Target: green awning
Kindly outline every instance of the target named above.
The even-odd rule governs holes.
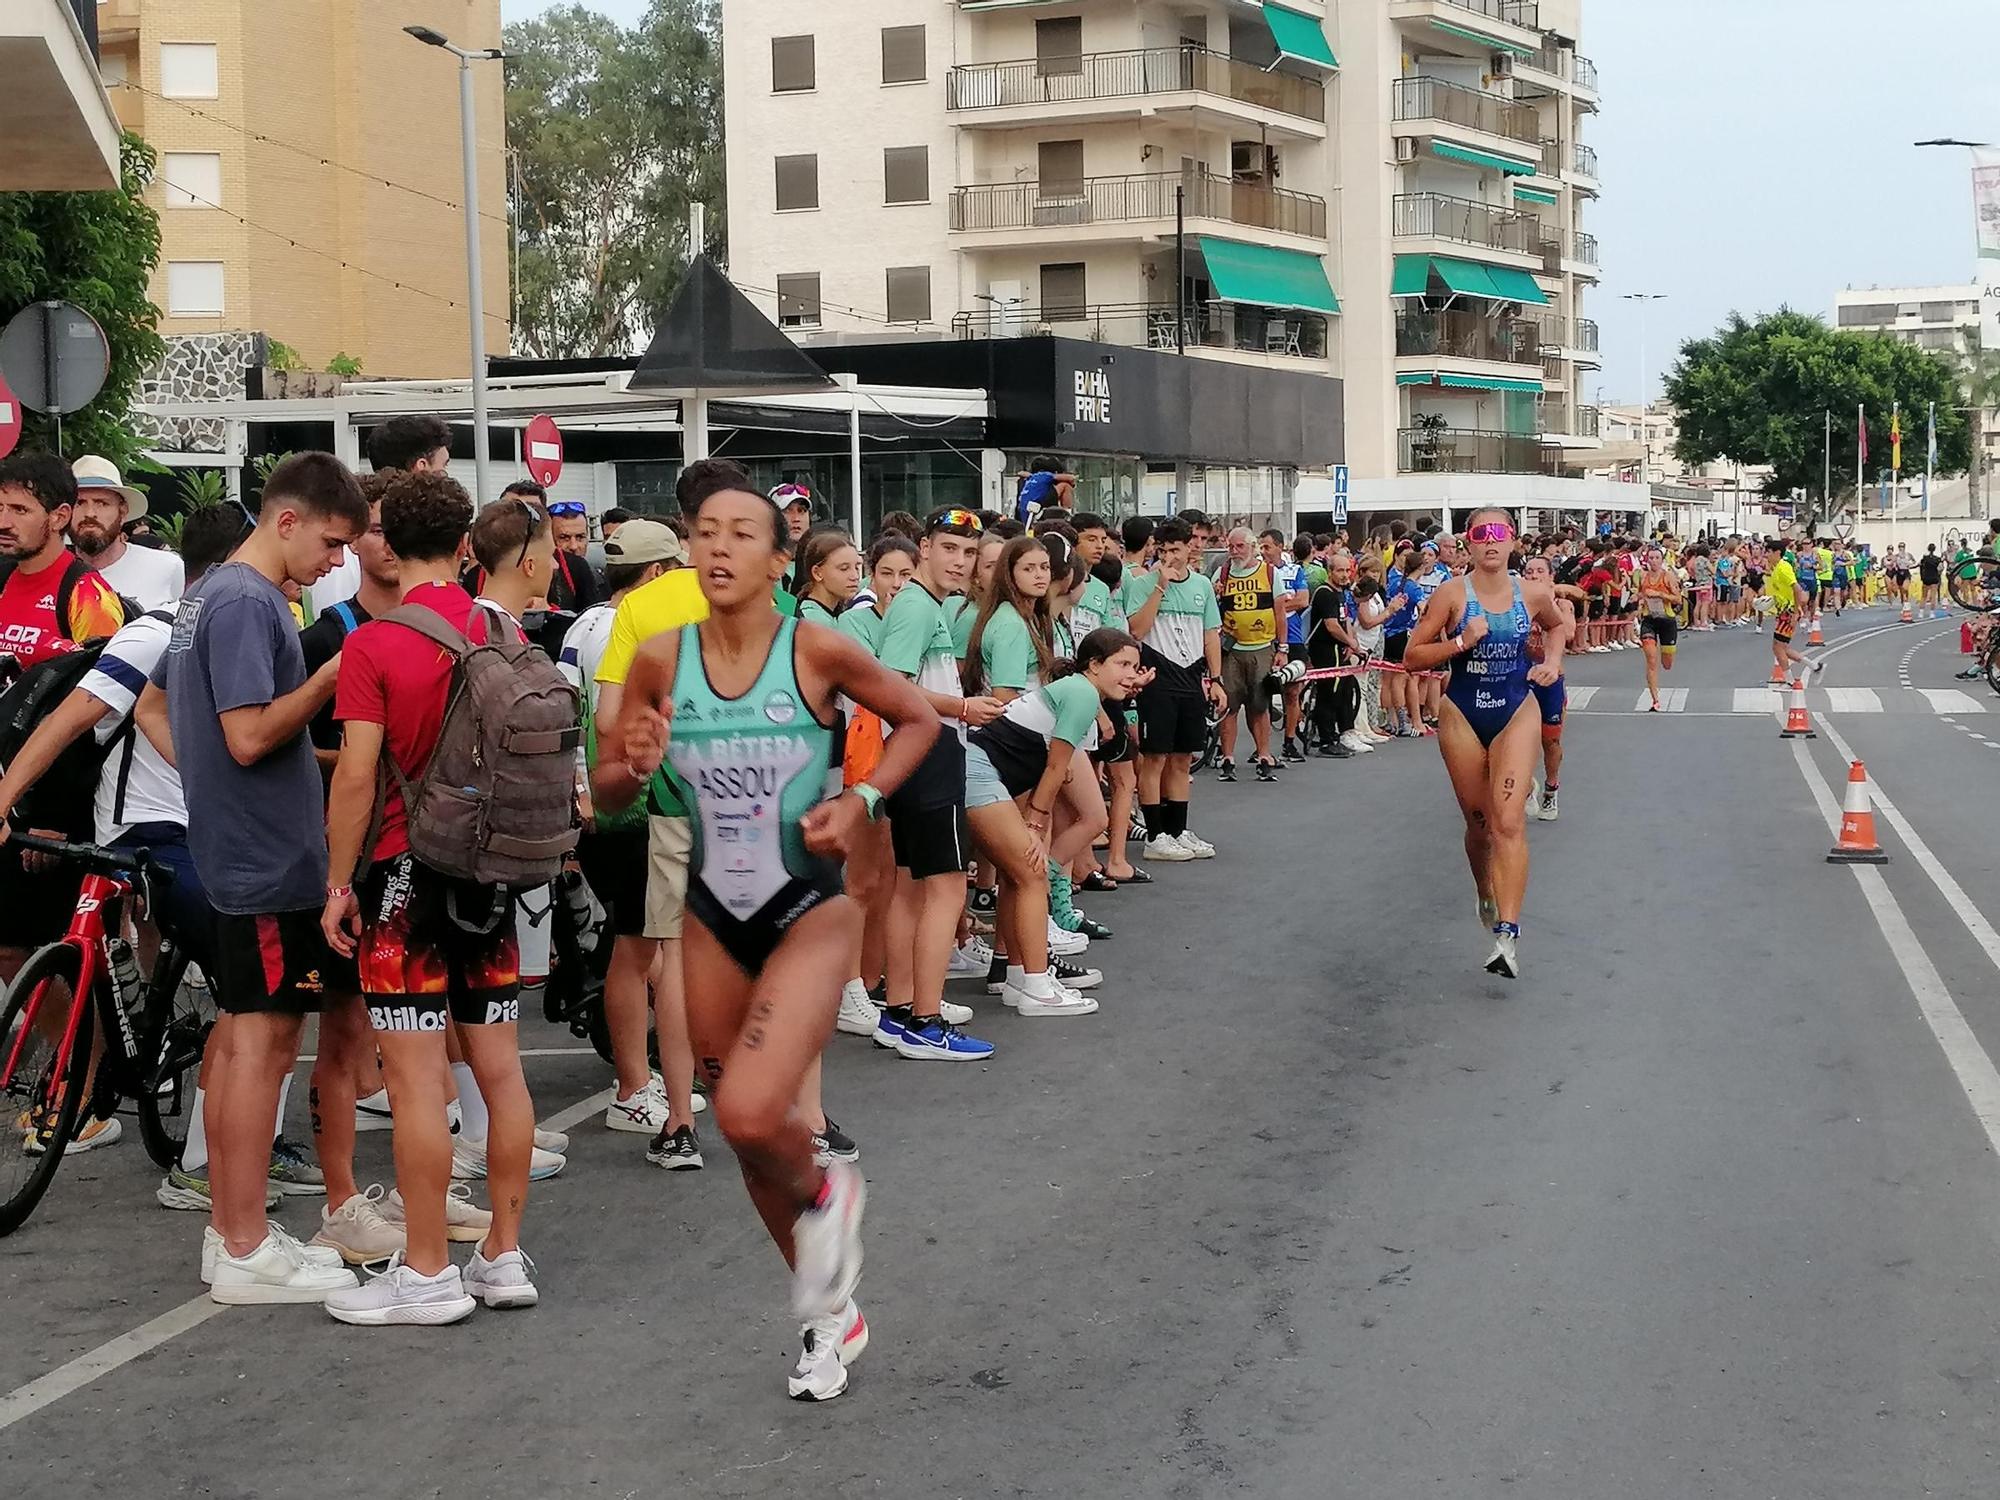
[[[1433,28],[1462,39],[1471,41],[1486,48],[1509,52],[1521,57],[1532,57],[1536,55],[1535,50],[1512,41],[1508,41],[1447,23],[1433,20],[1430,24]]]
[[[1549,299],[1530,272],[1512,267],[1485,267],[1493,287],[1492,295],[1504,300],[1545,306]]]
[[[1532,176],[1540,170],[1539,163],[1515,159],[1488,152],[1434,140],[1429,148],[1438,157],[1488,170],[1498,171],[1510,176]]]
[[[1556,193],[1517,184],[1513,185],[1513,196],[1517,201],[1530,202],[1542,205],[1554,206],[1558,201]]]
[[[1341,311],[1320,256],[1306,252],[1203,236],[1198,241],[1217,300],[1331,314]]]
[[[1427,294],[1431,263],[1430,256],[1395,256],[1393,266],[1392,297],[1421,296]]]
[[[1435,257],[1432,261],[1433,268],[1449,292],[1492,298],[1498,296],[1492,278],[1491,268],[1473,262],[1451,257]]]
[[[1542,393],[1544,389],[1540,381],[1483,376],[1439,371],[1427,373],[1404,373],[1397,376],[1398,386],[1426,386],[1435,385],[1447,388],[1505,392],[1517,394]]]
[[[1338,64],[1319,19],[1265,0],[1263,14],[1277,48],[1282,56],[1328,69],[1338,69]]]

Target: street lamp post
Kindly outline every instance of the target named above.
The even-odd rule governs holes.
[[[483,271],[478,228],[478,182],[474,91],[471,65],[474,61],[503,60],[508,54],[501,48],[468,49],[458,46],[433,28],[413,24],[402,29],[419,42],[448,51],[458,59],[469,324],[469,344],[473,409],[476,503],[483,504],[493,497],[489,482],[489,428],[483,294]]]
[[[1640,423],[1641,449],[1639,482],[1645,486],[1648,482],[1648,465],[1650,444],[1649,429],[1649,391],[1650,387],[1647,340],[1647,315],[1649,303],[1666,299],[1667,294],[1631,293],[1621,295],[1621,300],[1635,301],[1638,305],[1640,324],[1641,401]]]

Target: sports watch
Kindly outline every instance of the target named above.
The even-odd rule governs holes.
[[[871,822],[879,820],[883,795],[878,789],[863,781],[849,788],[862,802]]]

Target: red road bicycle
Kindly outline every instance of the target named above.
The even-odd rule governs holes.
[[[200,1061],[215,1014],[207,992],[183,985],[188,958],[164,931],[152,978],[142,983],[128,954],[115,951],[126,901],[172,876],[142,850],[132,854],[14,833],[16,846],[84,866],[85,872],[74,915],[64,937],[34,953],[21,969],[0,1008],[0,1169],[0,1237],[24,1223],[50,1185],[83,1121],[107,1117],[126,1099],[134,1102],[146,1150],[163,1169],[177,1165],[189,1125]]]

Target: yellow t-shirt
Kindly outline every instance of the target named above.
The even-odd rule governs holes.
[[[632,590],[619,604],[614,617],[611,633],[597,672],[597,683],[623,685],[640,646],[652,636],[706,620],[710,611],[694,568],[683,567],[670,570],[652,581]]]
[[[1796,603],[1796,571],[1788,560],[1780,556],[1772,566],[1766,581],[1766,588],[1776,609],[1783,611],[1793,609]]]

